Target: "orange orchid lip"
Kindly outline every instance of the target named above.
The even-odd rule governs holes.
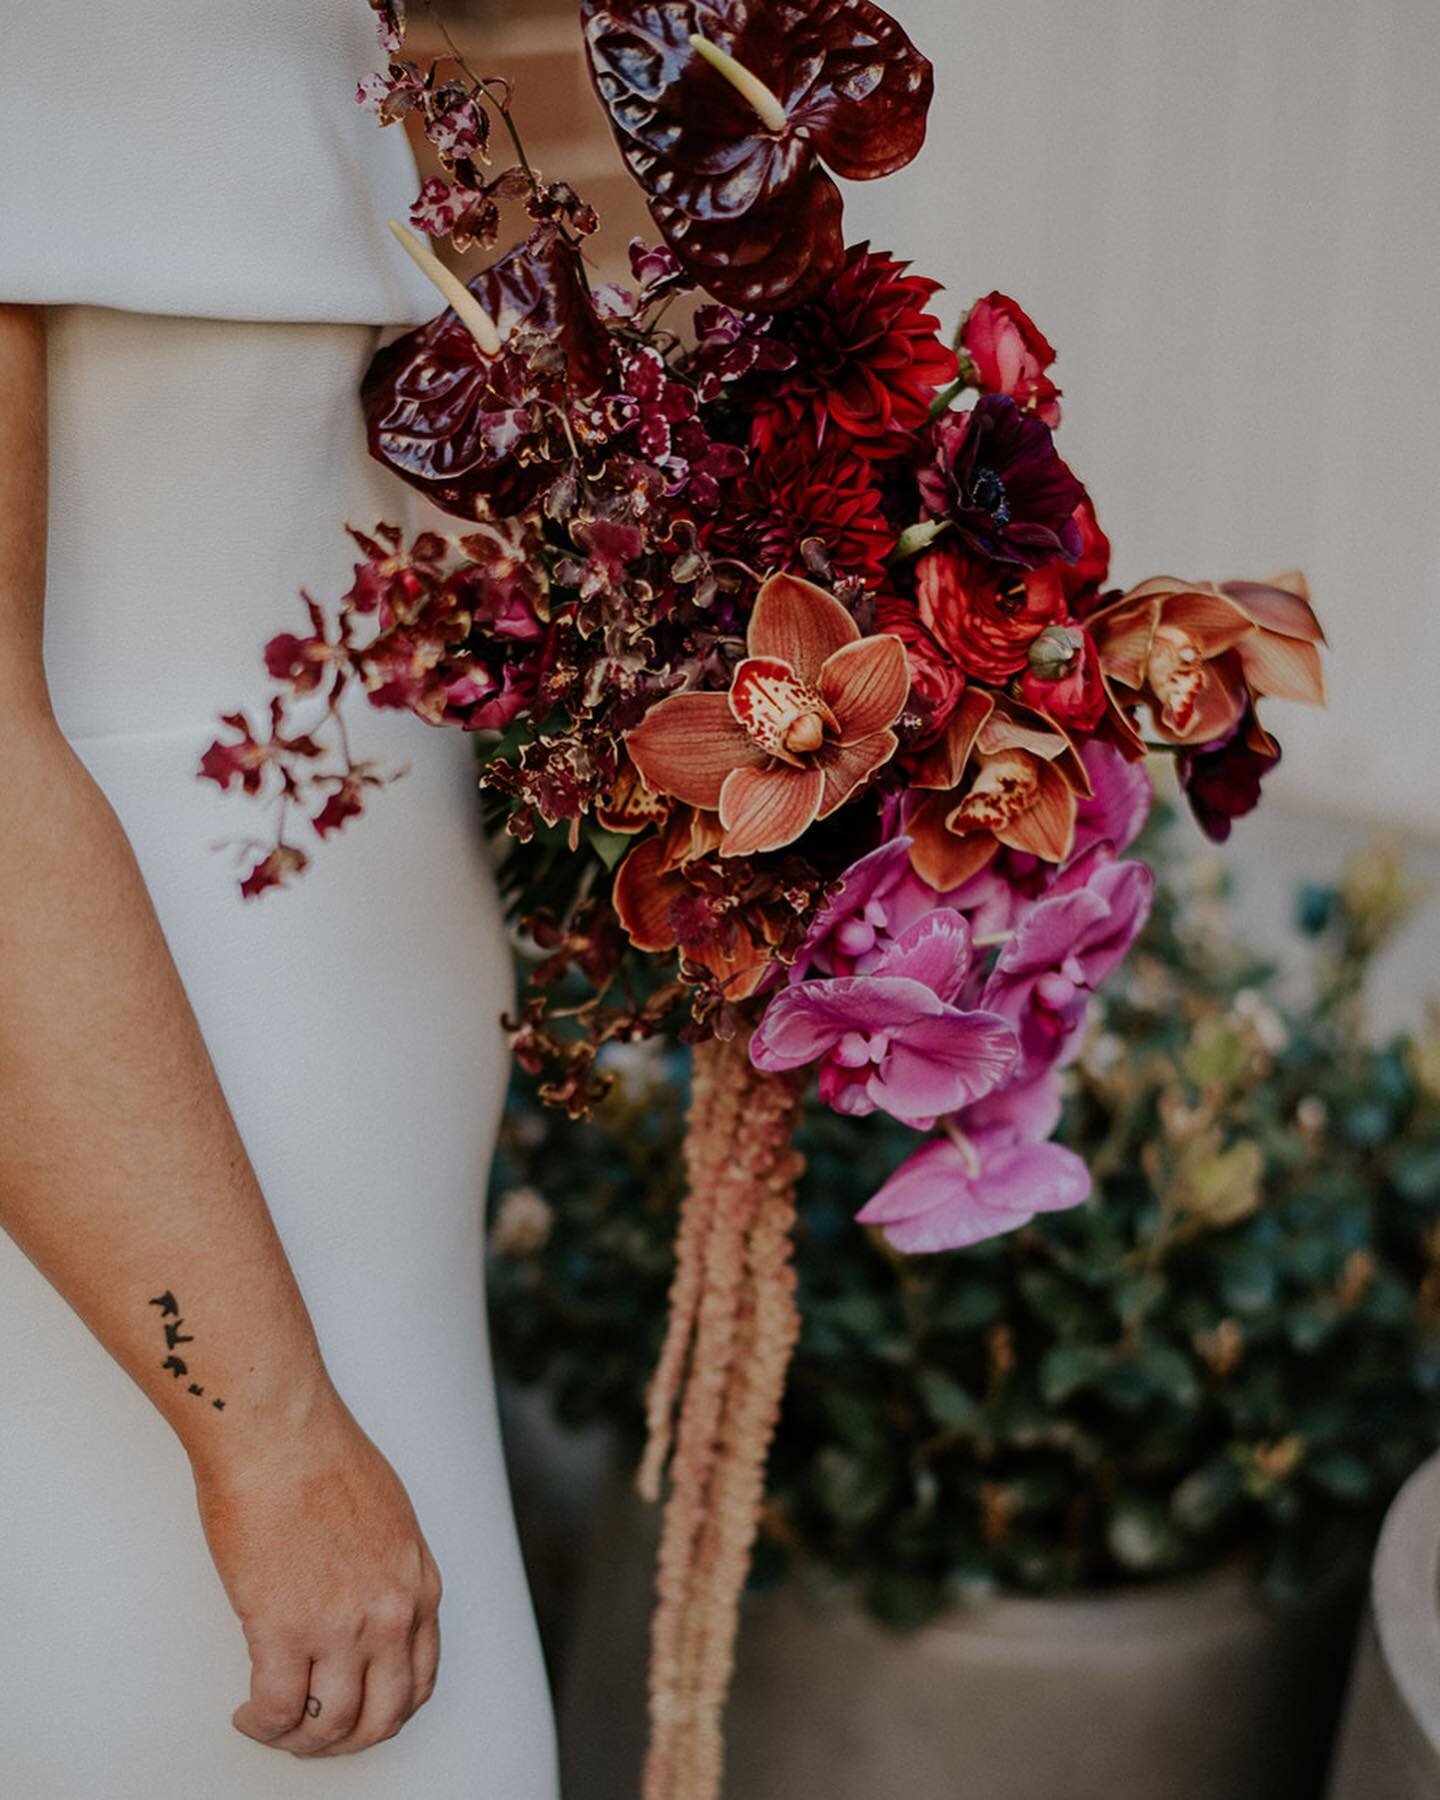
[[[985,867],[1003,846],[1055,864],[1063,861],[1073,849],[1080,796],[1091,791],[1084,767],[1069,737],[1048,721],[1013,702],[971,689],[925,769],[924,794],[905,827],[912,839],[911,862],[918,875],[941,892],[949,891]]]

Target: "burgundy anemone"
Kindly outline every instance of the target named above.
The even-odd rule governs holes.
[[[1050,430],[1037,415],[1022,411],[1008,395],[983,395],[968,412],[947,414],[936,425],[936,461],[920,473],[922,497],[932,517],[951,520],[960,538],[982,557],[1034,569],[1059,557],[1073,562],[1082,548],[1082,534],[1075,515],[1085,498],[1085,489],[1056,452]]]
[[[592,76],[624,157],[672,251],[702,286],[719,299],[764,312],[799,303],[840,271],[844,257],[841,196],[822,163],[845,180],[884,177],[908,163],[920,149],[933,88],[932,70],[897,23],[869,0],[582,0],[582,20]]]

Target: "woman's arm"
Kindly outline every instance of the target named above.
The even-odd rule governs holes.
[[[122,827],[54,722],[42,662],[47,467],[44,323],[39,309],[0,306],[0,870],[0,1222],[168,1420],[190,1456],[210,1548],[251,1647],[253,1690],[234,1721],[249,1736],[304,1755],[356,1750],[393,1733],[430,1693],[438,1654],[438,1577],[400,1481],[347,1413],[329,1381],[307,1312],[228,1109]]]

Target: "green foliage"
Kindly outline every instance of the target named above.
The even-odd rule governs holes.
[[[1348,1541],[1370,1529],[1399,1482],[1440,1440],[1440,1033],[1374,1047],[1358,1016],[1368,961],[1405,909],[1395,864],[1374,855],[1334,889],[1306,889],[1299,920],[1315,951],[1314,977],[1301,1000],[1231,937],[1222,890],[1171,870],[1148,928],[1076,1067],[1063,1134],[1096,1172],[1093,1202],[960,1254],[901,1258],[852,1216],[915,1140],[879,1116],[857,1124],[814,1105],[806,1117],[798,1263],[804,1326],[772,1462],[757,1579],[773,1578],[797,1552],[857,1587],[876,1616],[904,1628],[989,1588],[1054,1591],[1173,1576],[1245,1554],[1271,1592],[1295,1593]],[[609,1420],[638,1449],[645,1386],[660,1342],[681,1178],[685,1054],[670,1044],[611,1052],[618,1085],[593,1122],[571,1126],[542,1113],[519,1078],[495,1175],[491,1309],[500,1363],[514,1380],[542,1385],[563,1421]]]

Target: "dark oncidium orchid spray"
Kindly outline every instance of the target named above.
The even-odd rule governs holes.
[[[269,716],[227,715],[200,773],[274,806],[274,835],[252,849],[241,887],[252,898],[285,883],[393,777],[352,752],[350,695],[475,734],[483,799],[510,843],[500,876],[536,965],[511,1040],[548,1100],[578,1117],[605,1088],[604,1046],[643,1039],[683,1005],[695,1070],[668,1334],[652,1386],[641,1491],[666,1498],[654,1629],[645,1800],[713,1800],[721,1785],[723,1708],[769,1448],[794,1342],[795,1119],[809,1082],[842,1114],[887,1113],[915,1130],[917,1146],[858,1215],[901,1255],[958,1249],[1089,1197],[1088,1169],[1052,1138],[1091,996],[1124,957],[1150,905],[1150,870],[1128,853],[1151,804],[1145,752],[1170,753],[1203,828],[1218,839],[1255,803],[1280,750],[1258,718],[1262,699],[1322,700],[1321,637],[1301,576],[1108,587],[1109,546],[1086,490],[1054,447],[1061,409],[1050,344],[1014,300],[996,291],[974,304],[949,344],[929,308],[937,289],[887,252],[845,242],[838,186],[901,169],[923,142],[932,70],[896,23],[868,0],[581,0],[581,24],[595,86],[664,241],[632,244],[629,284],[598,283],[585,257],[596,215],[565,181],[545,181],[526,157],[504,77],[476,75],[456,51],[425,67],[408,59],[399,0],[375,5],[387,66],[358,95],[386,126],[414,113],[441,162],[396,234],[448,304],[375,356],[361,395],[371,453],[455,521],[450,530],[352,529],[359,555],[350,592],[268,644]],[[528,235],[465,283],[421,239],[494,247],[505,203],[525,209]],[[665,324],[675,298],[702,291],[685,336]],[[497,123],[514,160],[492,162]]]

